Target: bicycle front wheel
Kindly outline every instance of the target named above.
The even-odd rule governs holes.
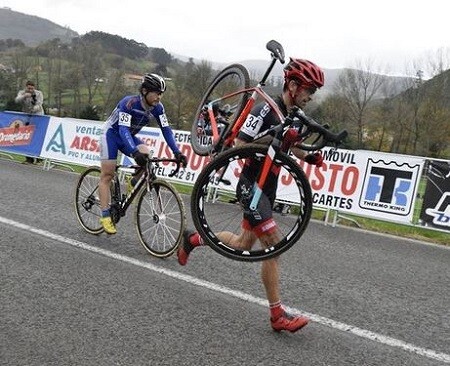
[[[233,64],[222,70],[213,80],[206,91],[197,109],[191,129],[191,142],[194,152],[199,155],[205,156],[214,151],[218,147],[213,145],[212,129],[209,121],[209,117],[204,113],[206,104],[215,101],[213,110],[218,122],[218,132],[223,137],[231,128],[245,106],[248,97],[247,93],[243,92],[235,95],[229,95],[235,92],[248,88],[250,84],[250,78],[247,70],[243,65],[237,64]]]
[[[100,223],[101,211],[98,187],[100,180],[100,168],[96,167],[90,167],[82,173],[78,181],[75,192],[75,198],[74,202],[76,215],[79,222],[86,231],[92,234],[98,235],[104,231]]]
[[[247,216],[250,209],[244,198],[245,189],[250,194],[248,187],[253,187],[253,182],[243,188],[241,177],[242,168],[249,159],[258,160],[262,162],[267,154],[267,147],[253,144],[228,150],[220,154],[206,166],[199,176],[194,186],[191,201],[191,212],[194,224],[200,235],[210,247],[222,255],[232,259],[244,261],[258,261],[275,257],[287,250],[298,241],[308,224],[312,210],[312,198],[310,184],[304,172],[293,159],[283,153],[279,153],[275,156],[272,168],[279,171],[276,193],[269,198],[265,196],[265,207],[259,206],[254,212],[256,218],[259,214],[271,217],[276,224],[275,241],[269,244],[257,241],[248,243],[248,237],[241,237],[244,211]],[[278,210],[273,207],[281,205],[287,205],[288,209]]]
[[[173,186],[169,183],[158,179],[153,182],[150,192],[146,188],[142,189],[137,199],[136,218],[136,225],[139,239],[144,248],[153,256],[161,258],[167,257],[174,253],[181,242],[186,221],[184,205],[180,196]]]

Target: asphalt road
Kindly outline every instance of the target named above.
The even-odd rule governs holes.
[[[319,222],[311,222],[301,241],[281,257],[282,269],[281,277],[283,302],[292,310],[307,314],[313,321],[296,334],[274,333],[270,328],[268,311],[259,272],[260,263],[241,263],[224,258],[206,247],[194,251],[187,266],[180,268],[174,256],[164,260],[151,257],[138,242],[131,212],[118,224],[119,233],[113,237],[91,235],[83,231],[76,219],[73,207],[73,195],[78,175],[56,170],[45,171],[41,168],[0,159],[0,365],[295,365],[450,365],[450,252],[448,248],[341,227],[332,228]]]

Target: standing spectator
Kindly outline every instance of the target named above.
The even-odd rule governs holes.
[[[19,91],[15,99],[15,103],[20,103],[22,106],[22,112],[33,115],[44,115],[43,104],[43,93],[35,88],[35,84],[31,81],[27,81],[26,84],[25,89]],[[39,161],[39,159],[35,159],[32,157],[27,156],[25,162],[33,164]]]

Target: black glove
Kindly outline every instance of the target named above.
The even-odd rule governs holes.
[[[188,166],[187,165],[187,157],[183,154],[181,152],[177,152],[176,154],[175,152],[175,157],[179,162],[180,160],[181,165],[184,167]]]
[[[305,156],[304,161],[310,164],[315,165],[318,167],[321,167],[323,163],[323,158],[321,153],[317,152],[315,153],[311,153]]]
[[[132,154],[133,159],[134,159],[139,166],[145,166],[148,158],[148,154],[143,153],[139,151],[136,151],[136,152]]]

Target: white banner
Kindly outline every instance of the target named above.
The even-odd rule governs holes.
[[[360,150],[355,151],[342,149],[334,150],[325,147],[322,152],[324,157],[324,165],[319,168],[298,160],[298,164],[303,168],[310,182],[313,193],[313,206],[384,220],[406,223],[412,222],[414,205],[425,158]],[[41,154],[44,158],[87,166],[92,165],[100,165],[99,150],[99,139],[102,133],[102,122],[51,117]],[[187,169],[181,169],[175,177],[167,177],[175,169],[172,163],[160,164],[156,172],[158,176],[182,183],[193,184],[204,166],[209,162],[209,157],[196,156],[190,144],[190,132],[174,130],[174,138],[181,151],[188,159]],[[153,156],[164,157],[173,157],[172,153],[165,141],[160,129],[144,127],[137,136],[153,151]],[[299,199],[292,195],[297,191],[288,180],[289,176],[281,174],[278,189],[283,191],[283,198],[294,202]],[[231,186],[220,186],[224,189],[234,189],[237,183],[236,175],[230,173],[225,178],[231,181]],[[120,162],[123,165],[132,165],[134,161],[122,155]]]
[[[100,166],[100,159],[99,152],[100,150],[99,139],[102,133],[102,122],[67,118],[50,117],[49,125],[44,140],[40,156],[47,159],[87,166],[95,165]]]
[[[373,217],[383,220],[412,223],[415,200],[424,163],[423,158],[361,150],[354,151],[341,149],[335,150],[323,148],[324,163],[322,167],[317,168],[303,162],[299,162],[309,178],[313,192],[313,200],[314,206],[333,209],[357,215]]]

